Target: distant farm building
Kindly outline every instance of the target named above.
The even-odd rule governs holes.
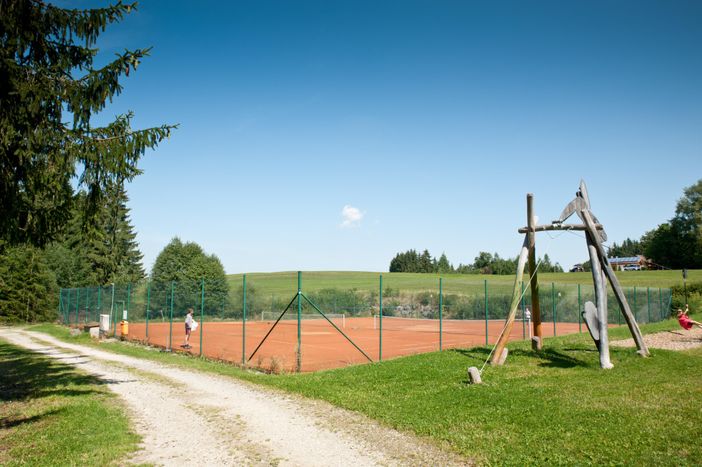
[[[621,257],[607,258],[610,264],[614,270],[635,270],[648,269],[648,260],[644,256],[640,255],[639,256],[625,257]]]

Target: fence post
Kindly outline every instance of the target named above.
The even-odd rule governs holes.
[[[488,284],[486,278],[484,281],[484,302],[485,324],[485,346],[489,345],[488,336],[488,300]]]
[[[299,372],[301,371],[301,311],[301,271],[298,271],[298,275],[297,312],[297,344],[296,367],[296,371]]]
[[[170,352],[172,349],[172,335],[173,317],[174,299],[174,295],[175,281],[172,281],[171,284],[170,308],[169,326],[169,330],[168,349]]]
[[[554,332],[554,336],[558,335],[557,334],[556,328],[557,324],[556,309],[555,290],[555,285],[552,281],[552,310],[553,318]]]
[[[577,311],[578,319],[578,325],[579,333],[582,333],[582,312],[581,291],[581,286],[582,285],[578,284],[578,313]]]
[[[115,289],[115,285],[113,281],[112,286],[111,297],[111,301],[110,314],[112,318],[112,321],[114,321],[114,305]]]
[[[128,283],[128,287],[127,292],[128,296],[127,297],[127,308],[126,306],[127,314],[127,319],[129,319],[130,302],[131,298],[131,283]]]
[[[651,321],[651,302],[650,291],[650,287],[647,287],[647,305],[648,319],[648,323],[652,322]]]
[[[205,290],[205,281],[204,276],[201,280],[201,309],[200,332],[200,349],[199,356],[202,357],[203,353],[203,338],[204,316]]]
[[[64,299],[63,314],[64,323],[67,325],[70,325],[70,307],[71,289],[67,287],[66,292],[66,298]]]
[[[84,321],[87,325],[88,320],[89,304],[89,289],[90,288],[86,287],[86,302],[85,319]]]
[[[148,342],[148,336],[149,338],[148,331],[149,320],[150,308],[150,296],[151,282],[150,280],[147,284],[147,298],[146,311],[145,309],[146,315],[146,327],[145,336]]]
[[[79,322],[79,313],[80,293],[80,288],[77,288],[76,291],[76,326],[78,326]]]
[[[443,318],[442,314],[443,304],[443,295],[442,282],[442,278],[439,278],[439,324],[440,322],[439,335],[440,339],[439,344],[439,350],[442,351],[442,343],[443,323]]]
[[[634,309],[635,309],[634,314],[634,318],[635,320],[639,319],[637,317],[638,308],[637,303],[637,287],[635,286],[633,291],[634,295]]]
[[[65,318],[63,312],[63,288],[60,288],[59,291],[59,299],[58,310],[59,314],[62,318],[62,321],[65,321]]]
[[[243,292],[242,315],[242,366],[246,365],[246,331],[247,309],[247,305],[246,300],[247,296],[246,274],[243,274]],[[273,297],[272,295],[271,308],[273,310]]]
[[[102,286],[98,286],[98,293],[96,311],[96,318],[99,323],[102,303],[101,305],[101,294]]]
[[[524,282],[523,281],[520,283],[521,295],[521,300],[520,298],[522,315],[523,333],[523,338],[525,341],[526,337],[526,329],[525,308],[525,302],[524,298],[525,292]]]
[[[382,273],[379,276],[379,313],[378,317],[379,323],[379,361],[382,361],[382,325],[383,307],[382,288],[383,282]]]
[[[663,309],[662,292],[660,286],[659,288],[659,317],[658,321],[660,321],[664,318],[662,318],[663,314]]]

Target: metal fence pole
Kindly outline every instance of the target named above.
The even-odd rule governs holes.
[[[658,321],[660,321],[664,318],[662,318],[663,314],[663,308],[662,293],[661,288],[658,289],[659,293],[659,317]]]
[[[637,314],[638,314],[637,297],[637,287],[635,286],[633,290],[634,296],[634,310],[635,308],[634,315],[634,319],[636,320],[638,319]]]
[[[578,313],[577,311],[578,319],[578,325],[579,333],[582,333],[582,311],[581,290],[581,286],[582,285],[578,284]]]
[[[123,319],[124,319],[129,319],[130,302],[131,298],[131,283],[128,283],[127,296],[127,305],[126,309],[127,313],[127,317],[125,318],[123,315]]]
[[[90,297],[89,289],[90,288],[86,287],[86,304],[85,319],[84,321],[87,325],[88,321],[89,303],[89,295]]]
[[[145,313],[146,315],[146,327],[145,336],[147,341],[149,336],[148,331],[149,320],[150,308],[150,294],[151,284],[150,280],[147,284],[147,301]]]
[[[246,331],[247,309],[247,305],[246,301],[247,295],[246,274],[243,274],[243,293],[242,316],[242,365],[245,366],[246,364]],[[273,296],[272,298],[271,305],[271,309],[273,309]]]
[[[77,288],[76,291],[76,326],[78,326],[79,322],[79,313],[80,293],[80,288]]]
[[[203,338],[204,316],[205,292],[205,281],[204,276],[201,280],[201,309],[200,332],[200,349],[199,356],[202,357],[203,353]]]
[[[382,273],[379,276],[379,313],[378,317],[379,323],[379,361],[382,361],[382,327],[383,305],[382,290],[383,282]]]
[[[299,372],[301,371],[301,358],[302,360],[301,353],[301,294],[302,294],[301,287],[301,271],[298,271],[298,278],[297,311],[297,344],[296,367],[296,371]]]
[[[439,325],[440,323],[439,332],[439,338],[440,336],[439,345],[439,350],[442,351],[442,344],[443,322],[443,318],[442,314],[443,304],[443,297],[442,278],[439,278]]]
[[[489,344],[488,339],[488,313],[489,311],[488,306],[489,308],[488,301],[488,285],[487,280],[484,280],[484,302],[485,324],[485,343],[486,347]]]
[[[65,321],[65,318],[63,312],[63,290],[64,289],[60,288],[59,293],[59,297],[58,312],[62,319],[62,321]]]
[[[555,285],[552,281],[552,308],[553,322],[554,328],[553,332],[555,337],[557,334],[557,319],[556,315],[557,311],[556,309],[555,290]]]
[[[175,281],[172,281],[171,284],[170,308],[169,328],[168,351],[172,350],[172,333],[173,319],[174,297]]]
[[[99,322],[102,304],[101,303],[101,294],[102,286],[98,286],[98,293],[96,309],[96,321],[98,321]]]
[[[67,304],[64,310],[65,319],[66,325],[70,326],[70,308],[71,288],[67,289],[68,294],[67,295]]]
[[[649,324],[651,321],[651,302],[650,291],[650,287],[647,287],[647,304],[648,320]]]
[[[115,285],[116,284],[112,283],[111,302],[110,310],[110,314],[112,318],[112,322],[114,319],[114,305],[115,289]]]
[[[526,339],[526,327],[525,306],[525,301],[524,297],[525,293],[525,289],[524,282],[520,282],[521,296],[521,301],[520,299],[521,304],[523,332],[523,339]]]

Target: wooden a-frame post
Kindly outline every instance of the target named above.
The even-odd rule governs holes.
[[[574,230],[585,231],[587,245],[592,267],[593,280],[595,289],[596,303],[586,302],[583,317],[600,354],[600,366],[604,369],[613,368],[609,356],[607,313],[606,280],[610,283],[636,345],[641,356],[649,356],[649,352],[617,278],[606,256],[602,242],[607,239],[604,230],[590,210],[589,198],[584,181],[581,182],[575,199],[568,204],[559,217],[549,225],[536,225],[533,213],[533,194],[527,194],[527,227],[518,229],[520,233],[525,233],[526,237],[519,257],[511,305],[502,333],[499,338],[490,361],[493,364],[502,364],[506,357],[504,350],[509,337],[521,296],[519,291],[524,269],[524,256],[528,254],[534,339],[531,344],[536,351],[542,348],[542,335],[535,248],[535,235],[536,231],[561,230]],[[584,224],[567,225],[562,222],[576,212]]]
[[[541,350],[542,346],[542,333],[539,294],[539,288],[537,274],[535,244],[535,236],[536,228],[533,210],[533,193],[527,193],[527,240],[529,253],[528,259],[530,279],[531,296],[533,331],[533,336],[537,338],[532,340],[532,347],[536,350]]]

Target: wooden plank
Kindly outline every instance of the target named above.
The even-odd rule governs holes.
[[[500,358],[509,339],[515,318],[517,310],[519,306],[521,298],[521,286],[523,279],[524,271],[528,256],[529,251],[528,244],[528,238],[525,237],[518,259],[517,270],[512,295],[512,299],[509,312],[503,329],[491,357],[490,363],[493,365],[505,362]]]

